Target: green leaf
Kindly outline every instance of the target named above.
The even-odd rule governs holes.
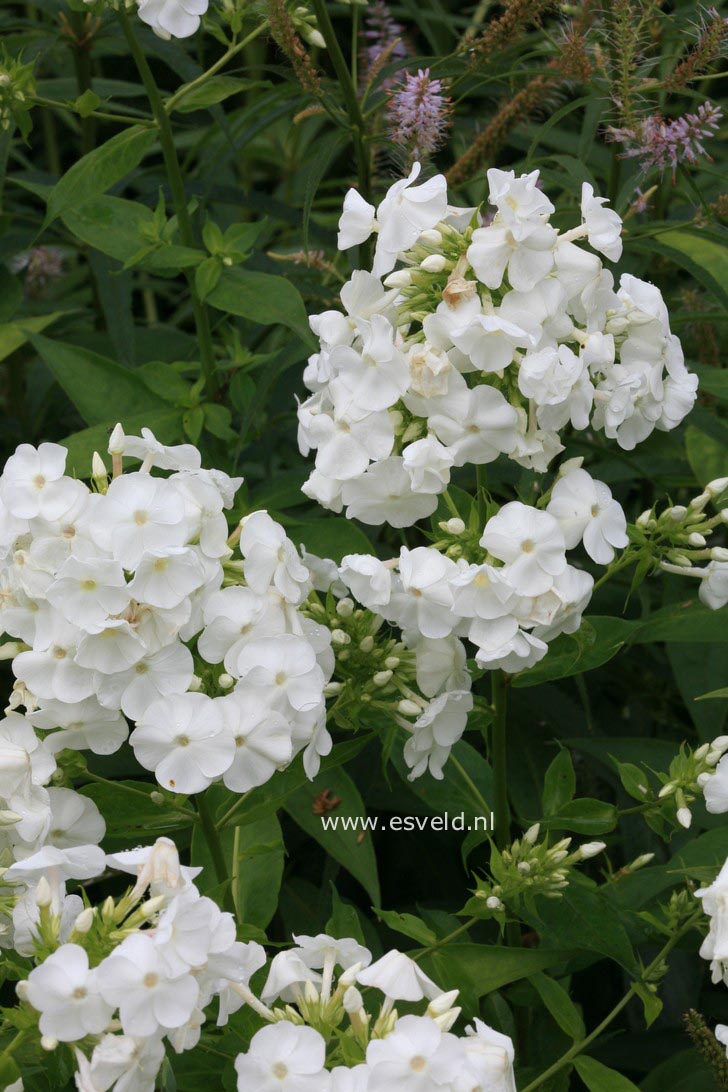
[[[573,798],[576,783],[572,760],[570,754],[567,750],[561,749],[546,771],[542,799],[542,803],[544,815],[549,816],[556,814]]]
[[[447,988],[465,988],[478,998],[497,990],[510,983],[530,976],[565,961],[569,953],[549,949],[537,948],[527,949],[465,943],[451,943],[422,957],[419,962],[428,975],[441,985],[447,984]]]
[[[210,257],[201,263],[197,268],[195,272],[195,288],[198,296],[202,301],[211,293],[219,281],[223,270],[223,266],[221,260],[216,257]]]
[[[635,967],[635,958],[625,926],[626,915],[624,910],[609,893],[572,874],[572,878],[559,899],[538,901],[537,910],[523,909],[523,916],[541,936],[543,945],[573,952],[586,951],[610,958],[632,972]]]
[[[580,1013],[564,988],[553,978],[540,972],[531,977],[531,982],[547,1009],[558,1025],[574,1042],[581,1039],[586,1035],[584,1022]]]
[[[606,663],[620,651],[633,628],[633,623],[621,618],[591,617],[583,620],[580,629],[574,635],[562,635],[552,642],[545,658],[533,667],[515,676],[512,683],[516,687],[527,687],[589,671]]]
[[[78,207],[91,198],[103,193],[133,170],[157,141],[156,129],[138,126],[132,126],[117,134],[77,161],[60,179],[49,194],[44,228],[69,209]]]
[[[366,944],[359,914],[354,906],[342,900],[332,884],[332,913],[325,927],[325,932],[337,939],[352,938],[363,944]]]
[[[618,813],[615,806],[604,801],[588,798],[580,798],[572,800],[564,805],[557,814],[549,816],[542,821],[542,828],[547,829],[567,830],[586,835],[594,835],[606,833],[614,829],[618,818]]]
[[[724,306],[728,306],[728,247],[702,232],[683,229],[662,232],[654,238],[647,239],[641,238],[635,240],[635,246],[670,257],[682,270],[686,270],[708,287]]]
[[[695,426],[691,425],[686,430],[685,441],[687,457],[696,479],[700,485],[704,485],[713,480],[728,474],[728,448],[716,439]]]
[[[370,540],[358,525],[342,517],[313,518],[306,522],[288,519],[284,521],[288,535],[296,545],[305,547],[308,552],[324,558],[332,559],[338,563],[346,555],[352,553],[372,553],[372,545]]]
[[[640,1092],[635,1084],[615,1071],[593,1058],[586,1056],[577,1056],[574,1061],[575,1068],[590,1092]]]
[[[315,347],[316,342],[311,332],[305,307],[299,292],[289,280],[279,276],[237,268],[228,268],[223,270],[220,280],[208,298],[208,303],[220,310],[262,325],[283,325],[295,332],[308,346]]]
[[[79,206],[67,209],[62,214],[62,221],[72,233],[88,245],[121,262],[126,266],[137,265],[161,274],[195,266],[206,257],[204,251],[157,241],[158,229],[153,211],[140,203],[106,195],[95,197]]]
[[[327,853],[359,881],[375,904],[379,905],[381,898],[376,860],[370,831],[350,822],[350,829],[345,829],[344,821],[366,819],[366,809],[356,785],[343,769],[332,769],[321,773],[311,782],[297,790],[286,800],[285,809],[300,827],[323,847]],[[340,802],[334,810],[323,815],[316,811],[316,800],[327,791],[330,799],[340,798]]]
[[[0,324],[0,362],[6,358],[27,342],[31,334],[38,333],[62,317],[67,312],[54,312],[47,315],[19,319],[14,322]]]
[[[75,99],[73,106],[76,112],[82,117],[87,117],[101,105],[102,100],[96,93],[88,89]]]
[[[184,93],[184,98],[173,109],[182,113],[188,113],[214,105],[221,102],[235,94],[257,88],[269,86],[268,82],[224,76],[211,77],[199,86],[187,92],[186,85],[180,88],[176,95]]]
[[[168,408],[168,403],[150,390],[137,374],[90,350],[48,339],[40,335],[31,335],[30,340],[54,377],[76,407],[84,421],[90,425],[108,422],[112,414],[115,421],[127,414],[138,414],[146,412],[153,415]]]
[[[429,946],[436,943],[437,938],[435,933],[419,918],[411,914],[374,908],[374,912],[380,920],[384,922],[389,928],[410,938],[425,946]]]
[[[711,699],[728,699],[728,687],[725,687],[700,695],[693,700],[700,701]]]
[[[456,821],[459,825],[451,828],[465,833],[474,829],[491,831],[491,813],[489,801],[493,798],[493,776],[490,766],[474,747],[461,739],[452,749],[450,757],[443,770],[443,779],[439,781],[427,775],[409,782],[409,770],[404,760],[401,746],[395,746],[392,756],[393,765],[411,792],[427,805],[435,814],[448,815],[451,824]]]
[[[110,852],[128,848],[138,842],[148,843],[163,834],[188,827],[191,821],[164,803],[156,804],[151,798],[152,791],[160,792],[158,785],[130,780],[125,780],[117,782],[99,783],[92,782],[82,786],[78,791],[95,802],[106,822],[106,834],[103,846]]]

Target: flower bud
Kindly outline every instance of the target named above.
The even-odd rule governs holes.
[[[688,537],[688,544],[697,548],[703,548],[706,544],[706,540],[704,536],[697,532],[691,532]]]
[[[386,670],[375,673],[372,680],[375,686],[379,687],[387,685],[393,676],[393,672],[390,670]]]
[[[87,907],[79,913],[75,920],[73,928],[73,932],[83,935],[89,932],[93,924],[95,916],[95,907]]]
[[[452,517],[446,521],[445,527],[448,533],[452,535],[461,535],[465,530],[465,523],[460,517]]]
[[[41,909],[51,906],[52,901],[52,893],[50,885],[43,875],[38,882],[34,896],[36,905]]]
[[[411,275],[409,270],[405,269],[401,269],[393,272],[384,279],[383,284],[389,288],[404,288],[411,286]]]
[[[438,273],[444,270],[447,264],[447,260],[443,255],[435,254],[431,254],[421,262],[421,267],[425,272],[434,273]]]
[[[713,775],[705,770],[703,773],[699,774],[696,780],[698,786],[702,789],[710,780]]]
[[[634,871],[639,869],[650,863],[654,859],[655,855],[654,853],[646,853],[637,857],[628,867],[629,871]]]
[[[368,653],[372,651],[375,643],[373,635],[366,635],[359,643],[359,649],[363,652]]]
[[[665,515],[671,522],[678,523],[682,522],[687,514],[687,508],[682,505],[676,505],[666,510]]]
[[[717,497],[728,489],[728,477],[722,477],[713,480],[706,485],[705,491],[709,493],[711,497]]]
[[[420,235],[420,241],[433,246],[438,246],[442,243],[443,237],[441,232],[435,228],[423,230]]]
[[[486,907],[493,911],[500,911],[504,909],[504,905],[498,897],[494,895],[491,895],[486,898]]]
[[[644,529],[648,527],[651,522],[653,522],[652,517],[652,509],[647,509],[640,514],[636,521],[636,526]]]
[[[331,641],[333,645],[344,646],[351,643],[351,636],[342,630],[337,628],[331,631]]]
[[[343,683],[336,681],[331,681],[325,685],[323,690],[324,696],[328,697],[337,696],[343,689]]]
[[[672,794],[676,791],[677,787],[676,782],[668,782],[659,790],[658,795],[658,799],[663,798]]]
[[[235,679],[230,674],[223,672],[218,679],[218,684],[221,689],[226,690],[231,689],[235,684]]]
[[[21,1001],[27,1000],[27,996],[28,988],[27,980],[22,980],[17,982],[15,988],[17,997]]]
[[[688,505],[690,512],[702,512],[705,507],[711,498],[711,494],[707,490],[690,500],[689,505]]]
[[[690,828],[692,820],[692,814],[690,810],[687,806],[684,806],[677,809],[677,819],[680,825],[686,829]]]
[[[597,855],[603,851],[606,847],[606,843],[599,841],[593,841],[580,846],[578,851],[582,859],[588,859]]]
[[[402,699],[398,704],[397,708],[400,713],[405,716],[419,716],[422,710],[416,703],[408,699]]]
[[[203,686],[203,682],[201,678],[197,675],[193,675],[188,686],[188,691],[194,692],[198,692],[202,690]]]
[[[433,1018],[449,1011],[453,1006],[459,995],[459,990],[455,989],[441,994],[431,1000],[427,1007],[425,1015]]]
[[[711,559],[717,561],[724,562],[728,562],[728,548],[722,547],[712,547],[710,555]]]
[[[158,912],[162,910],[168,901],[166,895],[158,895],[149,899],[141,905],[139,909],[142,916],[145,920],[149,920],[155,916]]]
[[[355,984],[357,980],[358,975],[363,968],[364,964],[358,961],[341,974],[338,981],[340,986],[345,989]]]
[[[390,656],[385,659],[384,664],[385,668],[389,670],[394,671],[398,668],[401,662],[399,657],[395,656]]]
[[[40,1040],[40,1045],[43,1050],[49,1052],[53,1051],[59,1046],[59,1040],[53,1037],[44,1035]]]
[[[355,606],[353,600],[347,597],[343,597],[336,605],[336,613],[343,618],[349,618],[353,614]]]
[[[108,454],[120,456],[123,454],[125,443],[125,434],[121,423],[117,423],[112,432],[109,439],[108,450]]]
[[[704,743],[695,750],[693,755],[694,759],[701,760],[707,755],[710,749],[710,744]]]
[[[720,751],[722,753],[728,750],[728,735],[721,735],[712,740],[711,745],[712,749]]]
[[[537,841],[540,830],[540,823],[537,823],[530,826],[523,836],[524,841],[532,845]]]
[[[349,986],[345,991],[343,996],[342,1003],[344,1008],[347,1013],[358,1013],[363,1007],[363,999],[359,990],[354,986]]]
[[[106,467],[99,453],[94,451],[92,458],[92,462],[91,466],[92,472],[92,478],[97,482],[106,484],[107,478],[107,474]]]

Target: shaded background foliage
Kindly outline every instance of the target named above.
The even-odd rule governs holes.
[[[364,55],[384,6],[326,5],[346,60],[354,56],[364,129],[358,131],[326,51],[296,39],[282,1],[243,8],[245,33],[270,20],[204,93],[191,92],[171,115],[197,240],[191,248],[178,237],[159,146],[151,133],[146,98],[114,14],[99,6],[42,0],[26,7],[6,3],[0,12],[5,50],[35,67],[33,126],[26,138],[12,125],[0,135],[0,159],[5,165],[0,243],[0,447],[3,461],[18,443],[70,439],[71,461],[81,475],[114,421],[151,427],[164,441],[198,443],[205,463],[245,476],[244,510],[265,507],[313,552],[336,557],[353,550],[397,548],[401,538],[388,528],[365,530],[315,508],[299,490],[309,471],[296,446],[295,400],[311,342],[304,315],[336,305],[338,289],[357,260],[334,249],[343,192],[353,183],[380,195],[411,161],[411,147],[393,142],[387,105],[405,70],[443,80],[451,104],[441,144],[426,170],[447,172],[453,201],[474,206],[485,200],[488,166],[538,170],[558,209],[575,209],[585,180],[626,218],[624,269],[660,285],[689,362],[702,378],[699,404],[679,431],[653,435],[633,453],[586,433],[568,438],[565,456],[582,455],[634,518],[662,494],[680,504],[728,468],[727,379],[722,364],[728,293],[726,158],[719,134],[706,142],[706,153],[671,170],[650,166],[609,130],[637,130],[647,116],[680,117],[721,96],[720,14],[691,3],[461,3],[457,0],[408,0],[388,8],[402,44],[385,50],[372,72]],[[726,821],[695,808],[693,827],[664,845],[639,816],[615,817],[630,804],[613,759],[665,770],[681,741],[707,742],[723,730],[727,702],[694,700],[725,683],[725,613],[699,617],[699,626],[671,625],[669,607],[694,595],[680,580],[644,582],[634,594],[617,578],[592,602],[592,615],[633,619],[635,627],[614,637],[615,656],[586,674],[567,674],[552,653],[514,692],[509,717],[509,785],[516,832],[541,816],[544,776],[562,746],[572,752],[578,798],[601,800],[606,808],[581,833],[605,837],[614,875],[600,921],[596,901],[525,924],[508,967],[493,964],[494,925],[483,922],[442,948],[436,942],[459,928],[472,872],[487,866],[485,847],[456,833],[324,834],[312,808],[321,791],[341,798],[338,814],[418,815],[481,810],[457,766],[448,764],[445,783],[407,782],[401,762],[383,763],[378,741],[358,738],[310,786],[294,769],[253,795],[233,848],[241,858],[239,898],[245,920],[278,944],[295,932],[316,934],[332,916],[378,951],[390,945],[436,947],[425,960],[440,982],[462,986],[466,1007],[516,1038],[523,1085],[565,1052],[572,1040],[556,1007],[545,1004],[536,943],[568,952],[556,969],[591,1029],[623,995],[636,949],[645,963],[656,955],[637,913],[727,857]],[[592,1053],[648,1092],[717,1087],[681,1027],[687,1008],[728,1023],[728,994],[708,984],[693,938],[671,956],[662,1011],[648,1031],[636,997]],[[190,42],[161,42],[139,23],[134,27],[158,83],[169,95],[193,81],[224,52],[216,13]],[[88,787],[109,822],[108,847],[176,828],[164,810],[135,806],[103,785]],[[209,304],[216,371],[204,385],[187,270]],[[223,1063],[204,1049],[176,1061],[165,1088],[194,1089]],[[454,755],[487,797],[489,772],[476,719]],[[84,173],[77,161],[114,137],[121,167],[102,184],[99,160]],[[489,468],[489,488],[503,498],[527,476],[508,461]],[[114,779],[141,780],[130,749],[93,767]],[[545,1086],[555,1092],[584,1086],[585,1077],[564,1071]],[[643,852],[656,853],[651,865],[630,877],[617,871]],[[248,1018],[238,1014],[223,1053],[235,1055]],[[589,667],[589,652],[562,639],[561,651]],[[641,631],[636,623],[663,608],[668,620]],[[44,1075],[32,1087],[61,1087],[64,1074]],[[377,913],[372,907],[413,915],[417,922]]]

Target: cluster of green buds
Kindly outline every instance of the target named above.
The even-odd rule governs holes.
[[[286,9],[291,22],[299,36],[309,45],[316,48],[326,48],[325,40],[318,27],[316,16],[305,4],[301,4],[296,0],[286,0]]]
[[[40,964],[63,944],[76,944],[85,949],[91,966],[98,965],[122,940],[148,926],[156,917],[168,900],[164,895],[142,900],[142,894],[131,888],[116,901],[111,895],[99,906],[87,905],[77,915],[70,932],[61,914],[62,901],[55,897],[50,884],[45,877],[41,877],[34,892],[34,900],[39,912],[33,930],[34,960]]]
[[[692,822],[691,804],[702,795],[705,785],[714,774],[715,768],[728,748],[728,736],[719,736],[710,743],[704,743],[694,750],[687,743],[682,744],[676,756],[672,760],[667,772],[656,772],[660,787],[652,786],[648,772],[634,764],[618,762],[617,769],[623,786],[630,796],[640,803],[646,822],[661,835],[666,822],[676,828],[688,829]]]
[[[605,843],[597,841],[584,844],[571,851],[571,837],[565,837],[550,846],[548,835],[539,842],[540,824],[536,823],[508,847],[500,850],[494,845],[491,850],[489,878],[476,878],[476,889],[463,912],[478,917],[496,917],[503,925],[507,911],[516,913],[522,904],[531,904],[537,895],[553,899],[562,897],[563,891],[569,884],[569,872],[580,862],[595,856],[604,851]]]
[[[427,703],[413,688],[416,672],[415,655],[402,642],[395,639],[381,617],[356,605],[349,596],[338,599],[330,591],[324,602],[314,592],[302,609],[312,620],[327,627],[331,633],[331,646],[335,656],[335,673],[325,689],[326,696],[334,699],[329,714],[338,726],[352,729],[361,723],[361,711],[365,707],[369,716],[376,710],[388,715],[419,716]]]
[[[663,773],[657,774],[663,783],[658,793],[658,799],[670,801],[675,810],[676,819],[680,826],[688,829],[693,821],[689,805],[701,794],[704,787],[724,753],[728,750],[728,736],[719,736],[711,742],[702,744],[693,752],[683,743],[678,754],[672,761],[667,775]]]
[[[686,505],[671,505],[658,514],[655,508],[644,511],[636,521],[633,536],[636,545],[647,545],[652,561],[665,571],[683,575],[696,575],[702,579],[708,570],[696,567],[696,563],[705,561],[723,563],[728,562],[728,548],[720,545],[709,545],[708,541],[714,533],[728,523],[728,476],[710,481],[703,491]],[[706,511],[711,503],[718,512],[712,516]]]
[[[13,125],[17,126],[23,139],[27,139],[32,127],[30,115],[35,87],[33,64],[23,64],[19,58],[12,58],[4,48],[0,56],[0,131],[9,132]]]
[[[441,222],[435,227],[422,232],[416,245],[401,256],[405,266],[388,275],[384,281],[385,287],[398,289],[403,298],[398,307],[397,325],[408,327],[413,323],[421,324],[428,315],[432,314],[443,300],[453,306],[462,299],[474,297],[479,289],[487,295],[487,291],[474,280],[465,277],[468,266],[466,252],[472,239],[473,230],[477,225],[475,218],[463,232],[451,224]],[[413,340],[424,339],[424,331],[415,332],[410,330],[409,335]]]

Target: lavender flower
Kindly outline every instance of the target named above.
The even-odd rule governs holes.
[[[368,78],[373,70],[377,70],[382,62],[386,63],[406,57],[409,51],[403,37],[404,29],[393,18],[387,4],[380,0],[374,0],[367,11],[362,34],[365,44],[362,68],[364,76]],[[385,87],[394,82],[391,78],[383,82]]]
[[[429,69],[418,71],[417,75],[408,72],[404,74],[404,82],[390,91],[388,128],[391,141],[405,149],[410,161],[421,160],[430,156],[442,145],[450,125],[450,101],[445,95],[442,81],[430,77]]]
[[[660,170],[670,168],[674,176],[680,163],[695,164],[701,156],[710,157],[704,146],[704,140],[714,137],[722,117],[722,108],[705,101],[694,114],[688,114],[673,120],[666,120],[658,113],[645,118],[634,128],[617,129],[610,127],[608,131],[611,138],[628,146],[622,156],[626,158],[637,158],[643,161],[644,168],[656,167]]]

